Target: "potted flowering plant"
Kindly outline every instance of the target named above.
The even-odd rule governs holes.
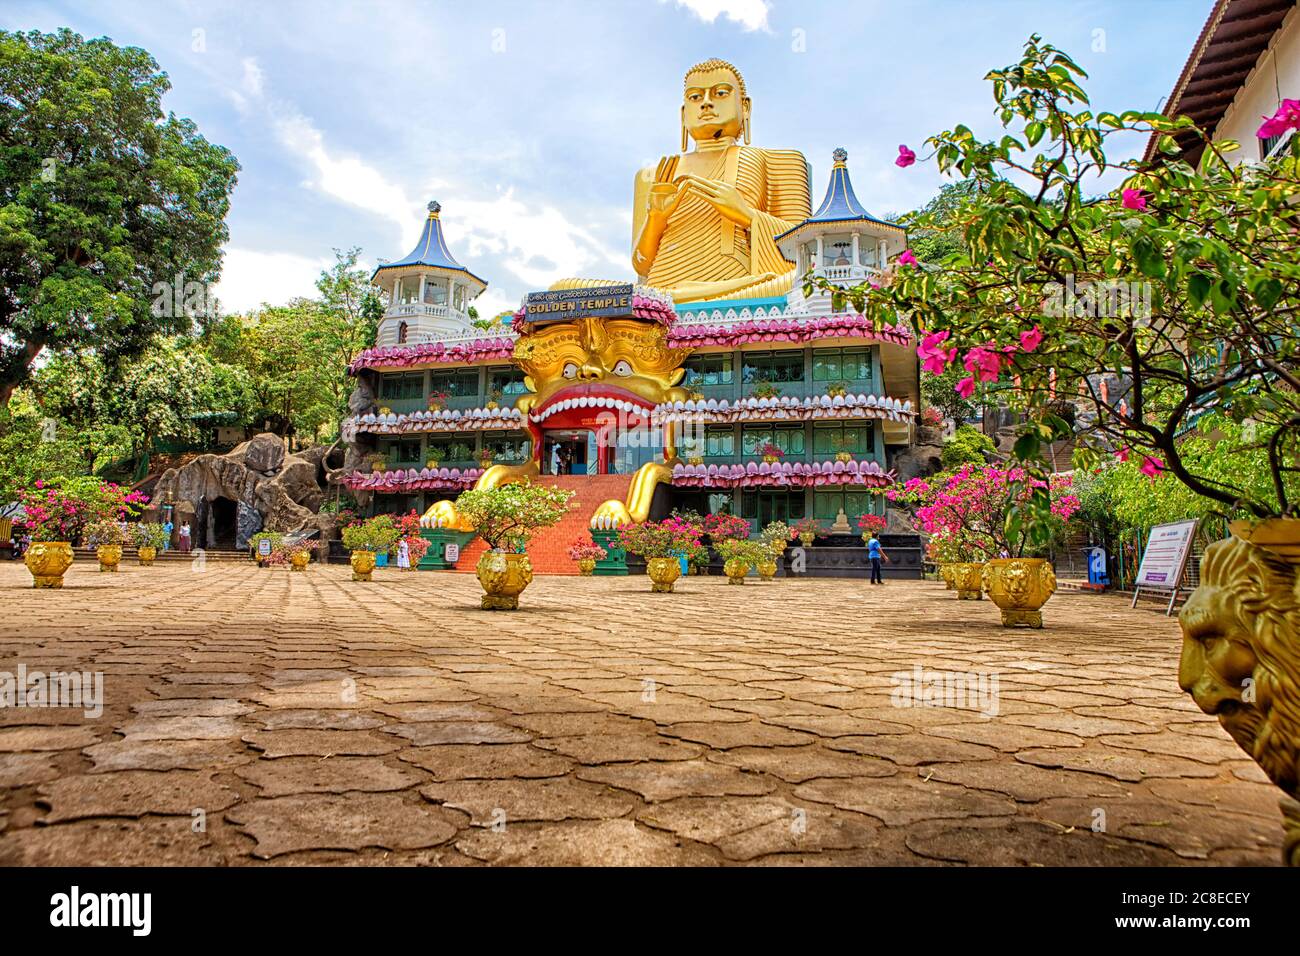
[[[686,559],[686,574],[693,575],[707,573],[709,558],[708,546],[704,542],[705,532],[705,518],[693,509],[677,509],[670,515],[690,530],[690,539],[682,546]]]
[[[164,548],[167,538],[166,530],[161,523],[153,522],[137,522],[129,525],[129,536],[137,551],[138,563],[142,566],[151,566],[156,557],[158,550]]]
[[[275,563],[286,563],[292,571],[303,572],[309,564],[313,556],[325,543],[314,539],[301,539],[285,545],[272,554],[278,559]]]
[[[732,538],[715,545],[724,560],[724,568],[729,584],[743,585],[745,576],[751,567],[757,568],[761,564],[770,564],[770,574],[763,576],[766,581],[775,575],[776,567],[770,551],[763,542],[756,540]]]
[[[382,554],[386,557],[389,549],[401,535],[390,515],[382,514],[353,524],[343,529],[342,536],[343,545],[351,552],[350,560],[353,581],[371,581],[373,571],[377,565],[377,555]]]
[[[701,546],[698,537],[698,528],[690,522],[681,518],[671,516],[661,521],[653,522],[649,521],[620,528],[617,539],[619,546],[629,553],[639,555],[646,560],[647,572],[652,581],[652,592],[669,593],[674,590],[674,584],[681,574],[681,555]]]
[[[277,554],[284,546],[284,535],[279,532],[262,531],[254,534],[248,540],[248,546],[250,555],[259,566],[264,567],[272,564],[270,558]],[[266,542],[270,546],[264,555],[262,542]]]
[[[703,530],[715,548],[719,542],[732,538],[744,539],[750,535],[750,523],[742,517],[723,512],[719,512],[705,517],[703,523]]]
[[[821,522],[812,517],[805,517],[796,522],[791,528],[792,538],[797,537],[805,547],[811,546],[815,537],[823,537],[825,529]]]
[[[490,488],[466,491],[457,499],[456,508],[463,520],[472,526],[490,547],[479,560],[476,570],[479,581],[485,592],[481,605],[484,610],[513,610],[518,608],[519,595],[533,579],[532,568],[526,550],[527,540],[540,529],[554,525],[566,515],[574,492],[525,482],[517,482]]]
[[[826,394],[830,397],[842,397],[846,396],[851,385],[848,381],[840,380],[829,383]]]
[[[34,543],[26,550],[25,561],[37,588],[62,588],[63,577],[73,560],[72,543],[82,538],[91,523],[106,519],[120,520],[139,511],[149,499],[144,493],[130,492],[118,485],[88,476],[36,481],[33,487],[21,492],[19,498],[24,514],[23,524]]]
[[[437,411],[445,409],[450,396],[448,392],[439,390],[430,392],[427,405],[428,410],[433,411]]]
[[[751,397],[762,399],[765,398],[775,398],[781,396],[781,389],[770,381],[763,380],[759,380],[753,383],[750,392]]]
[[[126,529],[123,522],[115,519],[101,519],[90,524],[87,530],[87,543],[95,548],[100,572],[117,572],[122,557],[122,546],[126,539]]]
[[[759,538],[769,549],[775,555],[779,555],[784,551],[791,536],[791,528],[783,521],[773,521],[764,527],[760,533]]]
[[[852,450],[854,446],[854,442],[850,438],[843,434],[836,434],[832,439],[832,445],[836,450],[835,457],[838,462],[847,463],[853,460]]]
[[[604,560],[607,556],[606,549],[595,543],[589,534],[577,539],[570,547],[568,553],[570,558],[577,562],[581,576],[593,576],[597,560]]]
[[[763,462],[770,464],[778,464],[784,457],[785,453],[783,449],[771,442],[766,442],[758,449],[758,453],[762,458]]]
[[[887,524],[885,517],[869,513],[858,516],[857,524],[864,543],[868,542],[873,533],[878,534],[884,531]]]
[[[396,524],[399,536],[388,552],[388,556],[396,561],[399,571],[414,571],[430,545],[429,541],[421,536],[420,515],[414,509],[397,519]]]

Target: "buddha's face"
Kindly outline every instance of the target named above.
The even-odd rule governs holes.
[[[749,104],[741,97],[739,80],[733,72],[724,67],[690,74],[687,78],[683,107],[683,122],[690,136],[697,141],[739,137]]]

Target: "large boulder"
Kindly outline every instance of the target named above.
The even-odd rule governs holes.
[[[244,464],[248,468],[266,475],[274,474],[283,466],[286,456],[284,443],[282,439],[272,433],[261,433],[242,446]]]

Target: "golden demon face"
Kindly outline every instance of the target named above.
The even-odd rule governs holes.
[[[1178,615],[1184,636],[1178,683],[1208,715],[1213,713],[1238,745],[1256,761],[1272,781],[1293,797],[1297,794],[1300,761],[1300,650],[1287,638],[1300,616],[1300,596],[1293,571],[1258,548],[1234,538],[1207,547],[1201,566],[1201,583]]]
[[[685,374],[681,365],[690,350],[666,347],[666,329],[657,323],[628,319],[585,318],[549,325],[521,337],[515,345],[514,358],[526,375],[525,384],[533,394],[522,397],[516,406],[528,415],[529,428],[592,427],[591,423],[600,413],[628,414],[648,421],[650,410],[658,404],[686,399],[686,390],[676,387]]]

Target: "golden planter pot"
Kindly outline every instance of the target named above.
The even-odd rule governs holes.
[[[96,553],[99,563],[101,572],[117,572],[122,556],[122,545],[101,545],[96,548]]]
[[[585,559],[579,559],[577,563],[579,571],[581,576],[593,576],[596,564],[595,559],[589,558]]]
[[[1020,627],[1042,628],[1041,608],[1056,590],[1056,577],[1051,562],[1042,558],[1002,558],[991,560],[984,564],[982,574],[983,586],[990,599],[1000,608],[1003,626]]]
[[[938,566],[938,572],[941,579],[945,584],[946,590],[955,590],[954,575],[953,565],[949,564],[942,564]]]
[[[769,547],[774,556],[779,556],[784,552],[787,546],[787,541],[784,539],[776,539],[769,542]]]
[[[137,549],[138,562],[140,566],[152,566],[156,556],[156,548],[146,546]]]
[[[1300,728],[1294,716],[1300,712],[1300,518],[1277,518],[1256,522],[1231,522],[1230,537],[1207,545],[1200,562],[1198,585],[1178,615],[1183,635],[1177,682],[1205,713],[1215,715],[1224,729],[1286,795],[1280,800],[1283,820],[1282,859],[1287,866],[1300,867]]]
[[[728,583],[735,585],[743,585],[747,573],[749,569],[749,563],[743,560],[733,558],[724,562],[724,571],[728,578]]]
[[[652,579],[652,591],[659,593],[671,593],[674,589],[674,583],[681,575],[680,559],[673,557],[654,557],[647,560],[647,575]]]
[[[813,533],[806,532],[799,534],[799,538],[805,548],[812,546],[815,536]]]
[[[489,550],[482,555],[476,567],[477,577],[485,592],[482,598],[481,607],[486,610],[514,610],[518,608],[519,596],[534,578],[529,556],[525,553],[509,553]]]
[[[835,458],[839,463],[847,463],[852,461],[853,457],[851,453],[846,451],[836,452]]]
[[[25,563],[33,576],[35,588],[62,588],[64,574],[73,562],[73,550],[70,542],[36,542],[30,545],[25,555]]]
[[[769,581],[774,580],[777,570],[777,563],[773,558],[759,562],[756,567],[762,581]]]
[[[310,562],[310,553],[306,551],[298,551],[290,554],[290,562],[291,570],[300,572],[304,570]]]
[[[777,456],[773,455],[764,455],[762,458],[763,462],[770,465],[779,463],[781,459]]]
[[[371,581],[377,557],[373,551],[356,550],[351,552],[350,562],[352,569],[352,581]]]
[[[951,565],[954,585],[960,599],[967,600],[978,600],[982,598],[983,586],[982,573],[983,563],[972,563],[968,562]]]

